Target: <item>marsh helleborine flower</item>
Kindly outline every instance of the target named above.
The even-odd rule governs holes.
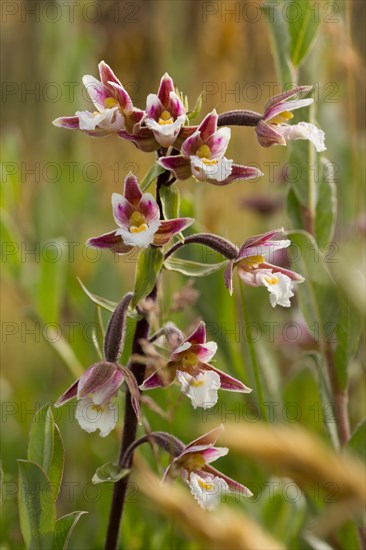
[[[69,129],[78,129],[83,131],[89,135],[95,137],[101,137],[121,131],[125,130],[131,133],[135,130],[135,127],[140,125],[144,116],[144,111],[135,108],[129,95],[115,75],[110,67],[103,60],[98,65],[100,77],[100,82],[94,76],[86,75],[83,78],[83,83],[87,90],[89,95],[97,110],[93,112],[85,111],[77,111],[75,116],[67,117],[60,117],[53,121],[54,126],[63,127]]]
[[[191,136],[184,141],[181,147],[180,155],[163,157],[158,160],[159,164],[168,170],[172,171],[177,179],[183,180],[187,179],[193,175],[198,181],[206,181],[212,184],[219,185],[226,185],[237,179],[250,179],[264,174],[254,167],[248,167],[235,164],[224,156],[230,139],[231,133],[230,128],[224,127],[217,130],[217,124],[218,116],[215,110],[208,114]]]
[[[189,485],[192,494],[202,508],[209,510],[214,510],[222,498],[227,493],[236,493],[248,497],[252,496],[252,492],[246,487],[225,475],[211,466],[210,464],[214,461],[228,453],[228,448],[222,447],[215,447],[216,440],[224,429],[223,424],[188,444],[178,456],[174,458],[164,473],[164,481],[170,476],[175,477],[181,475],[184,481]]]
[[[166,73],[161,80],[159,89],[157,94],[149,94],[147,98],[146,113],[146,117],[144,121],[145,126],[153,132],[156,140],[162,147],[166,148],[173,144],[186,120],[186,111],[184,106],[174,89],[173,79]]]
[[[268,257],[276,251],[290,246],[291,240],[281,240],[277,241],[271,240],[275,235],[284,233],[284,229],[278,229],[263,234],[252,237],[246,240],[240,249],[237,258],[230,261],[225,271],[225,283],[231,295],[233,291],[233,269],[237,267],[239,276],[245,283],[251,286],[265,286],[268,290],[270,294],[270,302],[273,307],[280,305],[287,308],[291,305],[290,298],[294,296],[293,289],[293,282],[301,283],[305,280],[302,276],[294,272],[272,264],[267,261]]]
[[[325,135],[323,131],[312,124],[306,122],[302,122],[292,125],[287,122],[293,118],[292,111],[309,105],[313,103],[313,98],[286,101],[290,98],[300,93],[308,92],[313,88],[310,86],[298,86],[288,91],[273,97],[266,103],[264,115],[257,125],[256,130],[258,142],[265,147],[269,147],[276,144],[281,145],[286,145],[289,140],[306,139],[312,142],[318,152],[325,151]]]
[[[192,334],[181,343],[178,347],[174,349],[166,365],[156,371],[143,382],[139,389],[146,390],[167,386],[177,380],[180,385],[182,392],[190,398],[193,408],[201,407],[205,409],[213,407],[218,399],[218,389],[246,393],[253,391],[241,382],[217,369],[208,363],[217,352],[217,344],[213,342],[206,342],[206,328],[204,322],[200,322]]]
[[[76,397],[78,401],[75,415],[82,429],[90,433],[94,432],[99,429],[101,437],[106,437],[115,427],[117,420],[117,409],[111,402],[112,398],[116,396],[121,386],[125,380],[130,390],[132,405],[137,416],[139,416],[139,393],[136,381],[130,371],[126,368],[104,360],[89,367],[78,380],[75,381],[60,397],[55,404],[56,407],[60,407],[70,400]]]
[[[168,220],[160,220],[160,214],[158,204],[150,193],[141,193],[136,177],[131,173],[125,179],[124,195],[113,193],[112,198],[112,206],[115,222],[120,227],[116,230],[88,240],[88,245],[98,248],[107,248],[118,254],[123,254],[129,252],[135,247],[147,247],[151,244],[158,246],[162,246],[168,243],[172,236],[180,232],[192,224],[194,220],[190,218],[179,218]]]

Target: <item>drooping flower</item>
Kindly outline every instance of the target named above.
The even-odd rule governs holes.
[[[163,147],[168,147],[173,144],[186,120],[186,111],[182,102],[174,90],[174,86],[173,81],[169,75],[165,73],[161,80],[159,89],[157,94],[149,94],[147,98],[146,115],[144,122],[146,127],[152,130],[158,143]]]
[[[75,116],[67,117],[60,117],[53,121],[54,126],[63,127],[69,129],[78,129],[83,131],[89,135],[95,137],[102,137],[112,133],[116,134],[121,131],[125,131],[132,133],[140,126],[144,116],[144,111],[135,108],[129,95],[110,67],[103,60],[98,65],[100,77],[100,81],[90,75],[83,76],[83,83],[86,88],[89,95],[97,110],[93,112],[85,111],[77,111]]]
[[[118,419],[118,411],[115,405],[112,404],[112,398],[116,396],[121,385],[126,382],[131,394],[131,402],[137,416],[139,416],[139,392],[136,381],[130,370],[120,365],[106,361],[102,361],[89,367],[78,380],[77,380],[62,394],[55,404],[56,407],[60,407],[70,400],[76,397],[78,400],[75,416],[81,428],[90,433],[94,432],[99,429],[101,437],[106,437],[114,428]]]
[[[251,286],[265,286],[270,294],[270,302],[273,307],[280,305],[284,307],[290,307],[290,298],[294,296],[293,289],[293,282],[300,283],[304,281],[303,277],[295,272],[269,263],[268,260],[275,251],[286,248],[291,244],[291,240],[271,240],[275,235],[285,233],[282,228],[247,239],[239,251],[238,257],[230,261],[225,271],[225,283],[231,295],[233,291],[233,269],[237,267],[239,276],[245,283]]]
[[[230,128],[224,127],[217,130],[217,124],[218,116],[215,110],[208,114],[191,136],[182,143],[180,155],[163,157],[158,161],[164,168],[173,172],[177,179],[184,180],[193,175],[198,181],[206,181],[212,184],[219,185],[226,185],[237,179],[249,179],[263,175],[261,171],[253,167],[241,166],[226,158],[225,153],[231,136],[231,132]]]
[[[124,195],[113,193],[112,198],[112,206],[114,218],[119,229],[88,240],[88,245],[98,248],[108,248],[119,255],[129,252],[135,247],[147,247],[151,244],[158,246],[162,246],[168,243],[172,236],[180,232],[192,224],[194,220],[190,218],[179,218],[168,220],[160,220],[160,213],[158,204],[150,193],[142,193],[139,187],[137,178],[130,172],[125,180]]]
[[[218,389],[246,393],[253,391],[241,382],[212,366],[209,362],[217,351],[217,344],[213,342],[206,342],[206,328],[204,322],[200,322],[192,334],[176,347],[172,352],[166,365],[157,370],[145,380],[139,389],[146,390],[167,386],[177,380],[183,393],[188,396],[192,403],[193,408],[201,407],[205,409],[213,407],[218,399]]]
[[[224,427],[221,425],[188,444],[179,455],[175,457],[166,470],[163,478],[165,481],[168,477],[176,477],[181,475],[184,481],[189,485],[192,494],[202,508],[209,510],[214,510],[226,493],[234,493],[248,497],[252,496],[252,492],[246,487],[225,475],[211,466],[210,464],[214,461],[228,453],[228,448],[214,446]]]
[[[292,111],[309,105],[313,103],[313,98],[286,101],[290,98],[298,94],[308,92],[313,88],[310,86],[298,86],[288,91],[273,97],[267,103],[265,107],[265,112],[262,118],[258,123],[256,127],[256,132],[258,141],[262,146],[267,147],[277,144],[282,145],[286,145],[289,140],[306,139],[311,141],[318,152],[325,151],[325,135],[323,131],[312,124],[303,121],[293,125],[287,124],[293,117]]]

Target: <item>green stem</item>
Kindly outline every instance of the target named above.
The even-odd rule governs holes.
[[[251,362],[259,404],[261,411],[262,418],[267,422],[268,418],[264,400],[264,394],[262,384],[261,375],[258,362],[256,353],[253,342],[251,337],[250,322],[245,296],[243,288],[243,285],[239,283],[240,294],[243,314],[245,323],[247,328],[247,335],[249,332],[248,344]]]

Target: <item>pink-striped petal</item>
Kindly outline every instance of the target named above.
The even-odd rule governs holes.
[[[181,149],[182,145],[186,139],[192,135],[193,133],[197,131],[197,126],[183,126],[180,131],[174,143],[174,147],[177,149]]]
[[[105,108],[105,100],[113,95],[110,90],[94,77],[90,75],[85,75],[82,80],[85,87],[92,101],[99,111],[103,111]]]
[[[225,285],[228,289],[231,296],[233,293],[233,276],[234,260],[231,260],[225,270],[224,275],[224,279]]]
[[[271,125],[261,120],[256,127],[256,133],[257,139],[260,145],[267,148],[275,144],[280,145],[286,145],[286,140],[279,132],[275,130],[276,126]]]
[[[192,176],[191,170],[190,161],[180,155],[176,156],[171,156],[160,158],[157,162],[163,167],[167,170],[173,172],[176,178],[180,180],[185,180]]]
[[[114,82],[110,82],[108,83],[112,91],[113,95],[118,102],[122,111],[128,113],[133,110],[133,104],[131,99],[129,95],[122,85],[119,85]]]
[[[170,362],[167,365],[159,369],[147,378],[145,380],[140,386],[140,390],[147,390],[154,389],[160,387],[166,387],[171,385],[174,381],[176,377],[176,369]]]
[[[151,118],[157,121],[164,110],[164,106],[157,95],[155,94],[149,94],[147,98],[146,109],[146,114],[148,118]]]
[[[78,116],[72,116],[68,117],[60,117],[53,120],[52,124],[58,127],[60,127],[68,129],[79,129],[79,120]]]
[[[170,93],[175,91],[174,90],[174,84],[172,78],[167,74],[169,73],[165,73],[162,78],[160,82],[160,84],[158,92],[158,97],[162,104],[165,108],[169,106],[168,105],[170,98]]]
[[[120,227],[128,230],[130,226],[129,221],[134,211],[132,204],[123,196],[117,193],[112,193],[112,208],[113,214],[116,224]]]
[[[117,254],[125,254],[129,252],[133,249],[133,246],[125,245],[120,235],[116,235],[115,229],[114,231],[107,233],[97,237],[91,238],[87,241],[88,245],[96,248],[105,249],[109,249]]]
[[[218,115],[215,109],[213,111],[206,116],[199,126],[198,129],[201,135],[202,141],[206,142],[211,135],[215,133],[217,129],[217,125]]]
[[[263,268],[272,270],[273,273],[281,273],[285,275],[290,278],[290,279],[300,283],[304,281],[305,279],[299,274],[290,270],[265,262],[261,264],[262,269]]]
[[[138,181],[134,174],[130,172],[125,179],[124,184],[124,198],[132,205],[136,208],[143,195],[138,183]]]
[[[275,105],[270,109],[268,111],[263,119],[265,121],[269,121],[273,118],[279,114],[283,112],[290,112],[297,109],[311,105],[315,101],[311,98],[306,99],[302,99],[295,101],[289,101],[281,103]]]
[[[211,365],[204,363],[200,363],[200,367],[203,369],[215,372],[219,375],[220,379],[221,385],[220,389],[225,390],[246,393],[251,393],[253,389],[251,389],[246,386],[240,381],[221,371],[217,369]]]
[[[267,243],[273,237],[277,235],[283,235],[285,232],[283,227],[278,229],[272,230],[265,233],[256,235],[251,237],[247,239],[242,246],[239,251],[238,259],[240,259],[247,248],[252,247],[256,247],[261,246]]]
[[[212,446],[214,445],[224,429],[224,425],[222,423],[221,425],[211,430],[205,434],[194,440],[190,443],[187,445],[186,449],[189,449],[190,447],[199,445]]]
[[[178,95],[174,92],[172,92],[171,91],[169,100],[167,106],[167,111],[172,115],[174,119],[178,118],[178,117],[186,114],[186,111],[184,106],[181,100]]]
[[[182,231],[186,228],[193,224],[195,220],[191,218],[176,218],[178,219],[167,220],[163,220],[154,236],[154,245],[158,246],[162,246],[168,243],[171,238],[176,234]]]
[[[221,478],[228,484],[230,491],[237,493],[244,496],[249,497],[253,496],[253,494],[248,488],[229,477],[224,474],[213,467],[209,465],[203,467],[203,471],[213,475]]]
[[[192,345],[191,352],[195,354],[200,362],[209,362],[213,357],[216,354],[218,346],[216,342],[210,341],[212,342],[206,342],[203,344],[198,344]]]
[[[58,398],[54,405],[55,407],[59,407],[77,396],[78,390],[79,379],[78,379]]]
[[[103,59],[99,64],[98,66],[100,77],[101,82],[105,85],[106,85],[111,82],[112,82],[120,86],[122,86],[121,82],[119,80],[116,76],[113,71],[109,66]]]
[[[203,144],[201,133],[197,130],[189,137],[184,141],[181,147],[181,152],[184,157],[188,158],[193,155],[195,155],[198,150]]]
[[[209,148],[211,152],[211,157],[209,158],[215,159],[219,159],[223,157],[225,153],[229,143],[231,135],[231,132],[230,128],[225,127],[221,128],[206,140],[206,144]]]
[[[265,106],[265,116],[268,110],[273,106],[279,103],[284,102],[288,99],[298,94],[302,94],[307,93],[311,91],[313,87],[311,86],[297,86],[287,91],[272,97],[267,102]]]
[[[229,451],[229,449],[225,447],[211,447],[209,448],[204,450],[200,452],[201,456],[205,459],[206,464],[208,464],[215,461],[220,458],[227,455]]]
[[[218,186],[222,186],[227,185],[231,183],[236,180],[244,180],[251,179],[263,176],[263,173],[258,169],[254,167],[243,166],[236,164],[232,164],[232,170],[230,175],[225,179],[221,181],[214,179],[210,179],[209,177],[206,181],[210,183]]]
[[[150,193],[143,194],[138,206],[138,211],[142,213],[145,217],[148,224],[154,221],[159,220],[160,216],[160,212],[159,207],[152,194]]]
[[[192,333],[187,339],[186,341],[191,343],[192,344],[204,344],[206,341],[206,326],[204,322],[205,321],[200,321],[200,322]]]

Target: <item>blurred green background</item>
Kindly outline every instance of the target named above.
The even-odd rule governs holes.
[[[96,309],[80,288],[77,277],[93,292],[115,301],[133,287],[135,256],[117,260],[108,251],[101,254],[85,249],[86,239],[114,228],[110,205],[111,192],[120,192],[125,175],[131,170],[141,179],[155,158],[114,137],[91,139],[81,133],[57,129],[51,123],[54,118],[90,107],[80,80],[85,73],[98,77],[97,64],[102,58],[110,65],[130,93],[136,106],[144,109],[147,93],[156,93],[161,76],[167,71],[193,106],[199,94],[204,90],[202,116],[214,108],[221,111],[244,108],[261,112],[269,96],[279,92],[266,23],[259,10],[260,2],[151,1],[37,2],[1,2],[2,44],[2,183],[1,196],[3,241],[2,294],[2,456],[4,475],[2,549],[22,547],[16,507],[16,459],[26,456],[27,436],[33,412],[46,402],[53,402],[73,380],[77,372],[99,359],[91,337],[96,321]],[[363,241],[365,232],[364,185],[364,92],[365,70],[363,58],[365,9],[363,1],[330,2],[336,8],[333,14],[319,1],[321,28],[300,84],[316,83],[316,102],[318,123],[326,131],[327,158],[335,164],[339,211],[336,236],[335,262],[327,266],[345,280],[352,269],[363,271]],[[197,229],[217,233],[238,244],[251,235],[276,227],[291,227],[281,204],[286,190],[286,148],[260,149],[253,130],[234,128],[227,156],[241,163],[258,165],[266,175],[258,181],[236,183],[222,189],[194,181],[179,183],[183,215],[192,215],[198,220]],[[249,315],[257,334],[256,349],[265,377],[269,400],[283,404],[295,402],[301,406],[299,422],[325,437],[320,411],[319,395],[311,361],[303,353],[308,343],[303,326],[304,339],[289,337],[289,322],[302,323],[296,308],[272,312],[265,289],[247,289]],[[74,532],[72,548],[102,548],[112,490],[109,484],[93,487],[90,481],[97,467],[117,456],[119,443],[118,431],[104,440],[82,431],[73,418],[73,404],[56,413],[66,448],[64,487],[58,506],[58,516],[76,509],[89,511]],[[187,330],[201,317],[207,322],[210,336],[220,343],[216,365],[252,385],[247,334],[241,312],[239,292],[231,299],[225,289],[221,271],[194,283],[201,296],[193,310],[168,315],[172,296],[186,282],[183,276],[165,272],[160,312]],[[303,508],[280,499],[281,512],[274,517],[265,487],[269,476],[253,462],[245,464],[229,457],[221,460],[222,469],[262,495],[251,504],[238,504],[293,548],[298,547],[290,527],[295,516],[300,525],[306,515]],[[124,525],[125,548],[193,548],[170,523],[151,511],[138,491],[131,494]],[[148,394],[169,412],[180,409],[167,420],[146,408],[146,415],[152,428],[170,430],[187,442],[206,430],[205,414],[193,411],[187,399],[181,402],[178,388]],[[359,353],[352,368],[350,410],[352,425],[361,420],[365,406],[364,371]],[[223,405],[208,418],[222,422],[238,404],[238,397],[221,393]],[[244,396],[235,421],[244,422],[255,416],[254,396]],[[265,215],[245,201],[262,197],[270,204]],[[202,259],[200,249],[192,249],[191,258]],[[279,407],[279,421],[289,421]],[[144,454],[154,464],[149,448]],[[110,315],[103,311],[104,323]]]

